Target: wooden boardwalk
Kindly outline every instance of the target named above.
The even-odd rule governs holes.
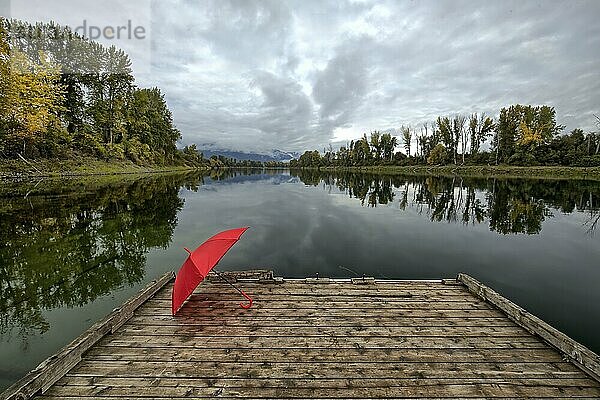
[[[254,306],[248,311],[237,306],[242,298],[228,286],[217,281],[203,282],[176,317],[170,316],[170,298],[173,281],[169,276],[161,278],[134,299],[110,315],[56,356],[35,370],[0,397],[4,399],[31,398],[44,399],[177,398],[386,398],[600,398],[599,357],[466,275],[459,275],[458,280],[428,281],[376,281],[372,279],[339,281],[323,279],[286,280],[261,272],[237,283],[254,297]]]

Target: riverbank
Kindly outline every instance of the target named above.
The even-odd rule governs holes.
[[[375,166],[353,167],[321,167],[320,170],[326,171],[362,172],[388,174],[400,174],[423,175],[479,177],[531,178],[552,179],[581,179],[600,180],[600,167],[558,167],[540,166],[528,167],[506,166],[462,166],[448,165],[446,166]]]
[[[0,160],[0,179],[14,179],[31,178],[54,177],[68,177],[102,175],[139,174],[158,173],[204,169],[191,166],[183,165],[139,165],[135,164],[130,161],[105,161],[91,158],[81,157],[65,160],[44,159],[42,160]]]
[[[7,208],[14,209],[20,207],[10,203],[15,199],[20,200],[25,199],[29,202],[45,201],[44,196],[84,196],[90,193],[95,193],[101,197],[109,193],[109,197],[117,200],[125,195],[130,188],[138,184],[149,188],[162,185],[167,181],[174,181],[180,183],[188,181],[201,180],[206,173],[199,170],[176,170],[172,171],[155,171],[135,173],[134,172],[106,174],[71,175],[49,176],[28,176],[20,178],[0,178],[0,213]]]

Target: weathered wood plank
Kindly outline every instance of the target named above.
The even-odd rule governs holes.
[[[151,283],[143,290],[120,307],[114,310],[103,320],[93,325],[81,335],[54,355],[43,362],[39,366],[9,388],[0,395],[0,400],[25,399],[29,398],[39,391],[44,392],[81,360],[81,355],[108,333],[112,332],[115,326],[121,326],[133,313],[135,309],[173,279],[173,273],[169,272]]]
[[[538,339],[530,336],[512,337],[430,337],[396,336],[348,337],[347,336],[307,337],[299,335],[271,337],[248,335],[249,336],[215,337],[209,335],[179,336],[170,337],[164,336],[122,334],[118,332],[101,343],[106,346],[145,347],[184,347],[200,349],[215,348],[261,347],[306,348],[344,347],[349,348],[355,347],[418,348],[544,348],[545,344]]]
[[[370,378],[385,377],[389,378],[400,377],[410,377],[419,372],[426,371],[463,372],[465,377],[477,377],[480,372],[509,372],[578,372],[577,368],[568,362],[405,362],[388,363],[384,361],[378,362],[350,362],[346,363],[302,361],[288,362],[244,362],[240,361],[228,362],[217,360],[210,362],[191,362],[171,361],[167,362],[151,361],[106,361],[82,360],[76,371],[70,372],[79,376],[108,376],[161,377],[207,377],[276,378],[296,376],[309,378],[358,377]]]
[[[152,348],[114,347],[96,346],[85,354],[84,359],[91,361],[182,361],[207,362],[217,360],[224,361],[254,361],[258,362],[285,361],[292,362],[296,360],[339,362],[371,362],[375,360],[384,360],[389,363],[402,362],[439,362],[444,361],[465,362],[563,362],[562,356],[550,348],[530,349],[428,349],[396,349],[392,348],[380,349],[374,349],[357,347],[350,349],[284,349],[262,348],[236,348],[235,352],[230,349],[205,349],[201,350],[181,348]]]
[[[375,294],[371,295],[331,294],[317,295],[319,294],[309,294],[305,295],[297,294],[272,294],[266,293],[260,294],[249,292],[255,303],[259,302],[270,303],[282,301],[306,301],[335,303],[339,301],[348,301],[353,302],[357,301],[380,302],[408,302],[412,301],[423,302],[484,302],[469,293],[454,296],[417,294],[404,295],[403,297],[390,295],[381,295]],[[239,303],[241,296],[236,293],[197,293],[190,296],[187,301],[230,301]],[[170,301],[172,294],[162,291],[156,297],[157,300]]]
[[[454,286],[437,289],[418,288],[406,289],[383,288],[359,286],[355,289],[347,290],[343,288],[334,287],[334,285],[327,284],[325,285],[309,285],[306,289],[301,287],[293,286],[278,286],[260,285],[248,287],[245,285],[241,288],[249,294],[256,295],[274,295],[301,296],[303,297],[328,295],[335,296],[345,295],[346,296],[385,296],[401,298],[404,297],[408,298],[417,296],[442,297],[451,297],[455,296],[468,298],[469,293],[464,287]],[[205,295],[210,294],[230,295],[237,293],[231,287],[227,288],[221,288],[200,284],[193,294]],[[170,293],[162,293],[160,298],[169,298]]]
[[[319,326],[323,325],[332,326],[420,326],[424,327],[433,326],[471,326],[475,327],[496,326],[516,326],[514,322],[505,317],[491,318],[450,318],[442,319],[438,317],[421,318],[371,317],[367,315],[357,316],[302,317],[282,317],[266,316],[240,319],[236,318],[215,318],[195,315],[174,317],[165,315],[138,315],[134,314],[130,321],[135,324],[142,324],[146,323],[166,325],[185,325],[189,326],[200,325],[236,326],[240,325],[247,326]]]
[[[349,327],[341,326],[304,326],[301,333],[306,337],[317,336],[341,336],[364,337],[389,335],[390,336],[439,336],[446,337],[459,336],[463,337],[498,336],[526,336],[526,331],[521,327],[516,326],[500,327],[462,327],[457,326],[441,327],[401,326],[372,326],[366,327],[358,325]],[[135,334],[173,336],[184,336],[202,334],[216,337],[223,336],[245,336],[249,335],[260,336],[271,336],[271,337],[296,335],[298,331],[297,327],[246,325],[229,326],[225,331],[222,326],[214,325],[203,326],[199,325],[146,325],[128,324],[121,328],[120,332],[124,334]]]
[[[75,376],[69,375],[61,379],[58,383],[63,386],[94,386],[121,387],[148,387],[160,385],[162,387],[221,387],[234,388],[238,387],[259,388],[275,388],[284,387],[315,388],[374,387],[391,387],[434,386],[446,384],[454,385],[465,384],[481,384],[502,383],[532,386],[568,387],[597,387],[597,383],[589,378],[581,378],[580,372],[566,372],[523,374],[512,372],[506,373],[497,372],[478,377],[470,378],[448,377],[440,377],[433,373],[428,376],[422,377],[392,378],[365,378],[361,377],[349,378],[321,378],[317,379],[297,377],[277,378],[200,378],[178,378],[164,377],[160,378],[126,377]]]
[[[499,294],[492,289],[484,285],[468,275],[464,274],[459,274],[457,279],[463,283],[471,292],[494,305],[504,312],[512,320],[534,334],[539,336],[570,358],[572,362],[584,369],[586,372],[591,374],[598,380],[600,380],[600,357],[590,350],[558,330]]]
[[[343,282],[323,279],[321,285],[314,280],[308,282],[300,280],[292,280],[284,279],[280,282],[272,281],[243,281],[238,282],[249,288],[264,288],[269,289],[280,288],[310,290],[324,290],[326,285],[331,288],[348,291],[353,290],[363,291],[372,289],[377,290],[383,289],[390,290],[401,290],[405,289],[414,290],[451,290],[464,291],[464,286],[460,284],[447,285],[442,282],[420,281],[388,281],[384,280],[370,281],[365,278],[369,284],[365,285],[354,284],[349,280]],[[200,284],[207,287],[222,289],[226,291],[232,288],[221,280],[207,282],[206,280]],[[357,283],[363,278],[355,278]],[[453,282],[459,282],[455,278]]]
[[[288,289],[317,290],[327,290],[327,287],[349,291],[353,290],[362,291],[373,289],[374,290],[384,289],[389,290],[402,290],[406,289],[413,290],[450,290],[465,291],[463,284],[445,284],[440,281],[404,281],[380,280],[370,281],[372,284],[364,285],[352,284],[351,280],[328,280],[324,278],[318,282],[314,279],[309,281],[280,278],[282,280],[238,280],[238,283],[248,288],[259,288],[267,290],[284,288]],[[200,284],[204,287],[208,287],[220,289],[226,291],[231,288],[228,284],[220,280],[205,280]],[[170,290],[173,286],[172,282],[165,290]],[[460,282],[456,279],[453,279],[454,282]]]
[[[495,309],[473,309],[451,310],[421,309],[371,309],[367,312],[363,310],[350,308],[346,309],[312,309],[308,308],[300,309],[269,309],[253,308],[246,310],[239,307],[235,308],[200,308],[188,307],[185,303],[174,318],[183,318],[187,316],[214,318],[234,318],[238,319],[261,317],[305,318],[326,317],[349,317],[354,316],[385,317],[394,317],[398,319],[419,318],[503,318],[503,314]],[[158,307],[144,306],[135,311],[135,315],[161,316],[171,316],[170,307]]]
[[[270,285],[266,284],[254,285],[249,285],[241,283],[241,288],[258,295],[262,294],[281,295],[285,294],[290,295],[299,295],[303,296],[324,295],[346,294],[350,296],[355,296],[392,295],[396,293],[401,297],[409,297],[417,295],[425,295],[432,294],[450,296],[459,296],[471,294],[464,286],[441,286],[436,288],[403,286],[398,288],[392,287],[382,287],[379,285],[353,285],[349,288],[342,285],[310,285],[306,288],[292,285]],[[224,295],[237,293],[233,288],[225,286],[221,287],[217,287],[211,284],[201,284],[195,289],[194,294],[219,294]],[[165,292],[170,292],[166,288]]]
[[[287,299],[278,301],[260,302],[254,303],[252,309],[266,309],[270,310],[287,309],[312,309],[317,310],[334,308],[339,310],[348,309],[358,309],[362,310],[381,309],[399,309],[452,310],[475,309],[486,310],[495,309],[489,304],[480,300],[474,301],[439,301],[435,302],[427,301],[396,301],[392,299],[388,299],[381,301],[362,300],[350,301],[340,301],[330,302],[326,301],[306,300],[291,301]],[[219,299],[207,300],[194,296],[185,303],[188,308],[202,308],[235,309],[239,308],[239,298],[224,300]],[[145,307],[152,308],[170,308],[171,304],[171,300],[163,299],[151,299],[144,304]]]
[[[111,333],[113,333],[127,321],[140,306],[150,299],[162,288],[175,278],[173,272],[168,272],[158,279],[152,282],[144,289],[126,302],[119,308],[114,311],[117,311],[111,327]]]
[[[347,399],[352,397],[379,398],[432,395],[443,397],[453,396],[522,397],[581,397],[600,396],[600,389],[592,387],[568,387],[532,386],[504,383],[477,383],[475,384],[462,384],[454,385],[450,384],[404,387],[397,386],[381,388],[363,387],[359,385],[354,387],[335,388],[257,388],[239,387],[235,388],[221,387],[167,387],[159,385],[148,387],[140,386],[133,388],[98,386],[55,386],[47,394],[51,396],[94,396],[98,395],[111,396],[126,396],[130,398],[136,398],[152,396],[179,397],[224,397],[231,396],[245,398],[302,398],[311,397]]]
[[[257,283],[264,282],[274,282],[273,270],[267,269],[251,269],[253,270],[237,271],[221,271],[221,275],[226,278],[229,282],[248,281],[253,281]],[[221,277],[217,273],[212,272],[205,278],[205,282],[212,284],[222,285],[224,283]]]

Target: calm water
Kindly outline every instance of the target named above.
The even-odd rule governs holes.
[[[187,256],[182,248],[195,246],[219,230],[241,226],[253,227],[221,262],[221,270],[267,267],[284,276],[299,277],[315,275],[336,277],[367,276],[410,279],[454,277],[459,272],[469,273],[599,353],[600,348],[600,232],[595,232],[600,216],[600,181],[482,179],[303,172],[271,171],[204,177],[194,174],[147,177],[109,183],[40,181],[0,186],[0,389],[5,388],[136,292],[144,284],[167,271],[177,269]]]

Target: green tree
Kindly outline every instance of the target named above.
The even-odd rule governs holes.
[[[321,156],[319,152],[315,150],[316,151],[307,151],[301,155],[298,161],[298,167],[310,167],[317,168],[321,166],[322,162]]]
[[[372,153],[374,158],[376,162],[380,161],[382,157],[382,152],[381,133],[376,130],[370,133],[370,145],[373,149]]]
[[[181,152],[182,156],[186,162],[191,164],[197,166],[204,164],[204,157],[202,153],[198,151],[195,144],[191,144],[183,148]]]
[[[406,151],[407,156],[410,157],[411,155],[411,151],[412,131],[410,127],[411,126],[401,126],[400,130],[403,139],[404,147]]]
[[[397,138],[389,133],[384,133],[381,137],[380,141],[382,149],[382,154],[385,161],[391,161],[393,156],[394,150],[398,143]]]
[[[446,164],[448,159],[448,153],[444,145],[440,143],[435,146],[430,153],[429,157],[428,157],[427,161],[429,165],[439,165]]]
[[[496,128],[496,135],[493,144],[496,155],[497,163],[508,163],[513,155],[518,152],[523,153],[530,151],[535,147],[549,142],[553,136],[561,132],[564,127],[556,124],[555,115],[555,111],[553,107],[545,106],[516,105],[501,109],[500,116]],[[523,156],[516,155],[515,160]],[[526,156],[531,157],[530,153]]]
[[[370,165],[372,158],[372,153],[370,145],[368,140],[366,134],[363,134],[363,137],[354,143],[355,165]]]
[[[418,138],[418,145],[420,146],[422,159],[426,162],[431,152],[440,142],[441,138],[440,132],[437,128],[437,125],[435,121],[431,122],[427,122],[423,124],[422,133]]]
[[[453,159],[454,164],[457,164],[457,156],[459,143],[464,136],[464,128],[466,120],[466,117],[461,115],[457,115],[453,118],[447,117],[438,117],[436,121],[437,129],[440,133],[441,140],[445,147],[450,153]],[[463,154],[463,163],[464,161],[464,152]]]
[[[466,116],[462,115],[456,115],[452,121],[454,145],[453,154],[454,160],[454,164],[457,164],[457,158],[458,146],[460,142],[462,145],[461,151],[462,157],[462,163],[464,164],[465,159],[465,155],[467,147],[467,137],[465,129]]]
[[[133,79],[131,68],[131,61],[125,52],[112,46],[108,49],[101,52],[102,61],[101,70],[92,82],[91,103],[92,114],[94,121],[95,130],[102,135],[103,142],[111,146],[116,143],[121,143],[124,138],[126,123],[126,105],[133,88]]]
[[[526,106],[523,111],[523,115],[519,124],[517,139],[518,145],[529,150],[542,144],[547,144],[554,136],[562,131],[565,127],[556,124],[555,111],[553,107],[545,106],[538,107]]]
[[[596,143],[596,149],[594,153],[595,154],[599,154],[600,152],[600,117],[596,115],[593,116],[596,118],[596,124],[599,130],[594,135],[594,136]]]
[[[172,163],[176,150],[175,143],[180,137],[180,133],[174,126],[171,112],[168,108],[164,96],[158,88],[150,89],[134,89],[127,105],[127,122],[126,126],[127,138],[126,148],[128,154],[133,155],[140,143],[147,152],[151,152],[149,161],[161,163]]]
[[[485,143],[488,138],[491,134],[494,129],[494,123],[492,118],[487,117],[485,113],[478,114],[476,113],[470,114],[468,127],[470,138],[470,154],[473,155],[477,154],[482,144]]]

